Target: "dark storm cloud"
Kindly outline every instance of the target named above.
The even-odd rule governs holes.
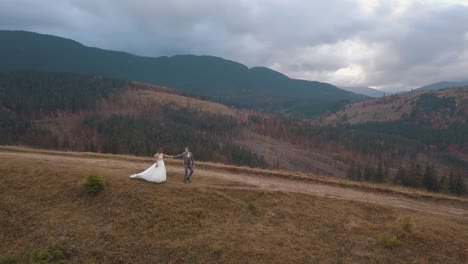
[[[320,1],[298,0],[243,0],[237,1],[203,0],[194,1],[184,0],[161,1],[149,0],[103,0],[99,1],[83,0],[1,0],[0,5],[0,29],[21,29],[63,36],[74,39],[86,45],[121,50],[148,56],[155,56],[191,53],[216,55],[241,62],[251,66],[268,66],[294,77],[330,82],[338,85],[355,86],[400,87],[417,86],[436,81],[468,79],[464,71],[468,66],[468,7],[465,0],[397,0],[393,1],[373,0],[338,0]]]

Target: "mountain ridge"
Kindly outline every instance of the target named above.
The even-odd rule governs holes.
[[[390,92],[382,91],[377,89],[366,87],[350,87],[340,86],[339,88],[355,93],[365,95],[373,98],[377,97],[381,97],[391,93]]]
[[[348,102],[368,98],[363,95],[358,95],[338,88],[330,84],[314,81],[292,79],[281,73],[265,67],[254,67],[250,68],[240,63],[222,58],[206,55],[183,55],[165,56],[154,58],[135,55],[127,52],[106,50],[94,47],[88,47],[76,41],[50,35],[20,31],[5,31],[0,31],[0,60],[7,62],[0,65],[0,71],[31,70],[70,72],[121,78],[145,82],[175,88],[194,95],[210,97],[219,102],[226,104],[244,108],[252,108],[276,112],[281,112],[301,116],[312,116],[341,106]]]
[[[416,91],[431,91],[449,88],[458,87],[468,86],[468,80],[466,81],[443,81],[434,83],[417,88]]]

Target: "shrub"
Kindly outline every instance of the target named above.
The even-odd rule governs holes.
[[[42,249],[35,252],[31,255],[29,259],[29,263],[38,263],[36,264],[43,263],[50,263],[53,261],[53,257],[51,253],[46,249]]]
[[[197,264],[198,262],[196,253],[192,251],[189,251],[188,256],[189,254],[188,259],[190,264]]]
[[[62,244],[58,241],[52,241],[49,247],[49,251],[52,255],[54,259],[65,259],[64,248]]]
[[[212,245],[211,250],[213,254],[219,257],[221,255],[222,251],[222,247],[217,243],[216,243]]]
[[[99,176],[95,174],[91,174],[87,177],[86,181],[83,186],[86,193],[93,195],[95,195],[104,190],[105,186],[105,184],[104,180],[99,177]]]
[[[26,262],[32,264],[62,264],[67,263],[67,260],[65,254],[63,245],[58,241],[52,241],[47,248],[43,248],[27,254],[23,257],[19,258],[10,256],[6,257],[0,256],[0,264],[13,264]]]
[[[254,202],[247,202],[246,205],[247,209],[252,213],[255,213],[256,211],[256,206],[252,203]]]
[[[16,257],[8,256],[0,256],[0,264],[14,264],[18,263],[18,259]]]
[[[52,263],[57,264],[66,263],[66,259],[63,246],[60,242],[56,241],[52,241],[49,246],[48,248],[39,250],[34,252],[30,255],[28,263],[35,264],[43,264]]]
[[[399,242],[396,235],[385,233],[381,234],[380,235],[378,241],[379,244],[386,248],[392,249],[397,247],[399,244]]]
[[[412,218],[408,216],[403,216],[398,219],[399,223],[400,231],[401,232],[400,235],[403,236],[410,236],[414,234],[415,232],[415,226]]]

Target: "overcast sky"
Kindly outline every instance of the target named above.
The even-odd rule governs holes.
[[[302,0],[160,0],[0,0],[0,29],[17,29],[57,35],[73,39],[89,46],[125,51],[140,55],[153,56],[184,54],[214,55],[237,61],[250,66],[266,66],[284,73],[290,77],[327,82],[340,86],[366,86],[395,89],[417,87],[434,82],[446,80],[456,81],[468,79],[468,0],[328,0],[324,1]]]

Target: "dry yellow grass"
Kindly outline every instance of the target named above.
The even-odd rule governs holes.
[[[52,240],[62,240],[71,263],[414,263],[463,263],[467,261],[468,230],[466,218],[454,218],[414,212],[361,203],[323,198],[306,195],[263,191],[252,189],[240,189],[238,185],[217,179],[201,177],[190,185],[182,185],[179,174],[169,174],[167,183],[159,185],[137,180],[129,180],[127,176],[135,171],[117,166],[103,166],[98,163],[93,167],[85,167],[69,158],[58,164],[44,159],[20,159],[4,155],[0,162],[0,255],[24,256],[29,252],[45,247]],[[399,247],[388,249],[379,244],[379,238],[383,233],[400,234],[401,220],[408,217],[412,220],[414,236],[399,236]],[[83,180],[92,170],[108,181],[106,190],[94,198],[86,195],[82,187]],[[68,153],[72,155],[94,155],[118,162],[132,157],[96,154]],[[46,153],[37,151],[37,156]],[[207,164],[203,166],[223,166]]]
[[[217,169],[231,172],[282,178],[301,181],[313,182],[336,186],[347,187],[355,189],[361,189],[376,192],[386,193],[405,196],[410,198],[425,199],[436,201],[450,202],[459,204],[468,205],[468,199],[464,197],[459,197],[455,196],[429,192],[422,190],[391,185],[383,184],[376,184],[364,182],[356,182],[338,178],[322,176],[298,172],[275,170],[268,170],[207,162],[197,162],[197,167],[215,170]],[[109,159],[129,161],[152,161],[152,158],[139,157],[126,155],[118,155],[84,152],[61,151],[40,149],[34,149],[29,147],[13,146],[0,146],[0,151],[9,151],[64,156]],[[166,159],[166,164],[179,164],[180,160]]]
[[[126,100],[130,100],[132,104],[142,106],[151,104],[155,102],[163,105],[170,104],[174,104],[178,106],[198,111],[224,115],[234,116],[236,112],[226,106],[218,103],[208,101],[204,101],[199,99],[173,94],[148,90],[128,90],[120,96]]]
[[[130,85],[133,89],[126,91],[122,97],[126,100],[128,99],[137,104],[150,104],[154,102],[157,102],[164,105],[172,103],[181,107],[186,107],[193,110],[218,114],[234,116],[236,112],[230,108],[222,104],[182,95],[179,91],[171,88],[153,85],[151,84],[134,81],[132,81]]]

